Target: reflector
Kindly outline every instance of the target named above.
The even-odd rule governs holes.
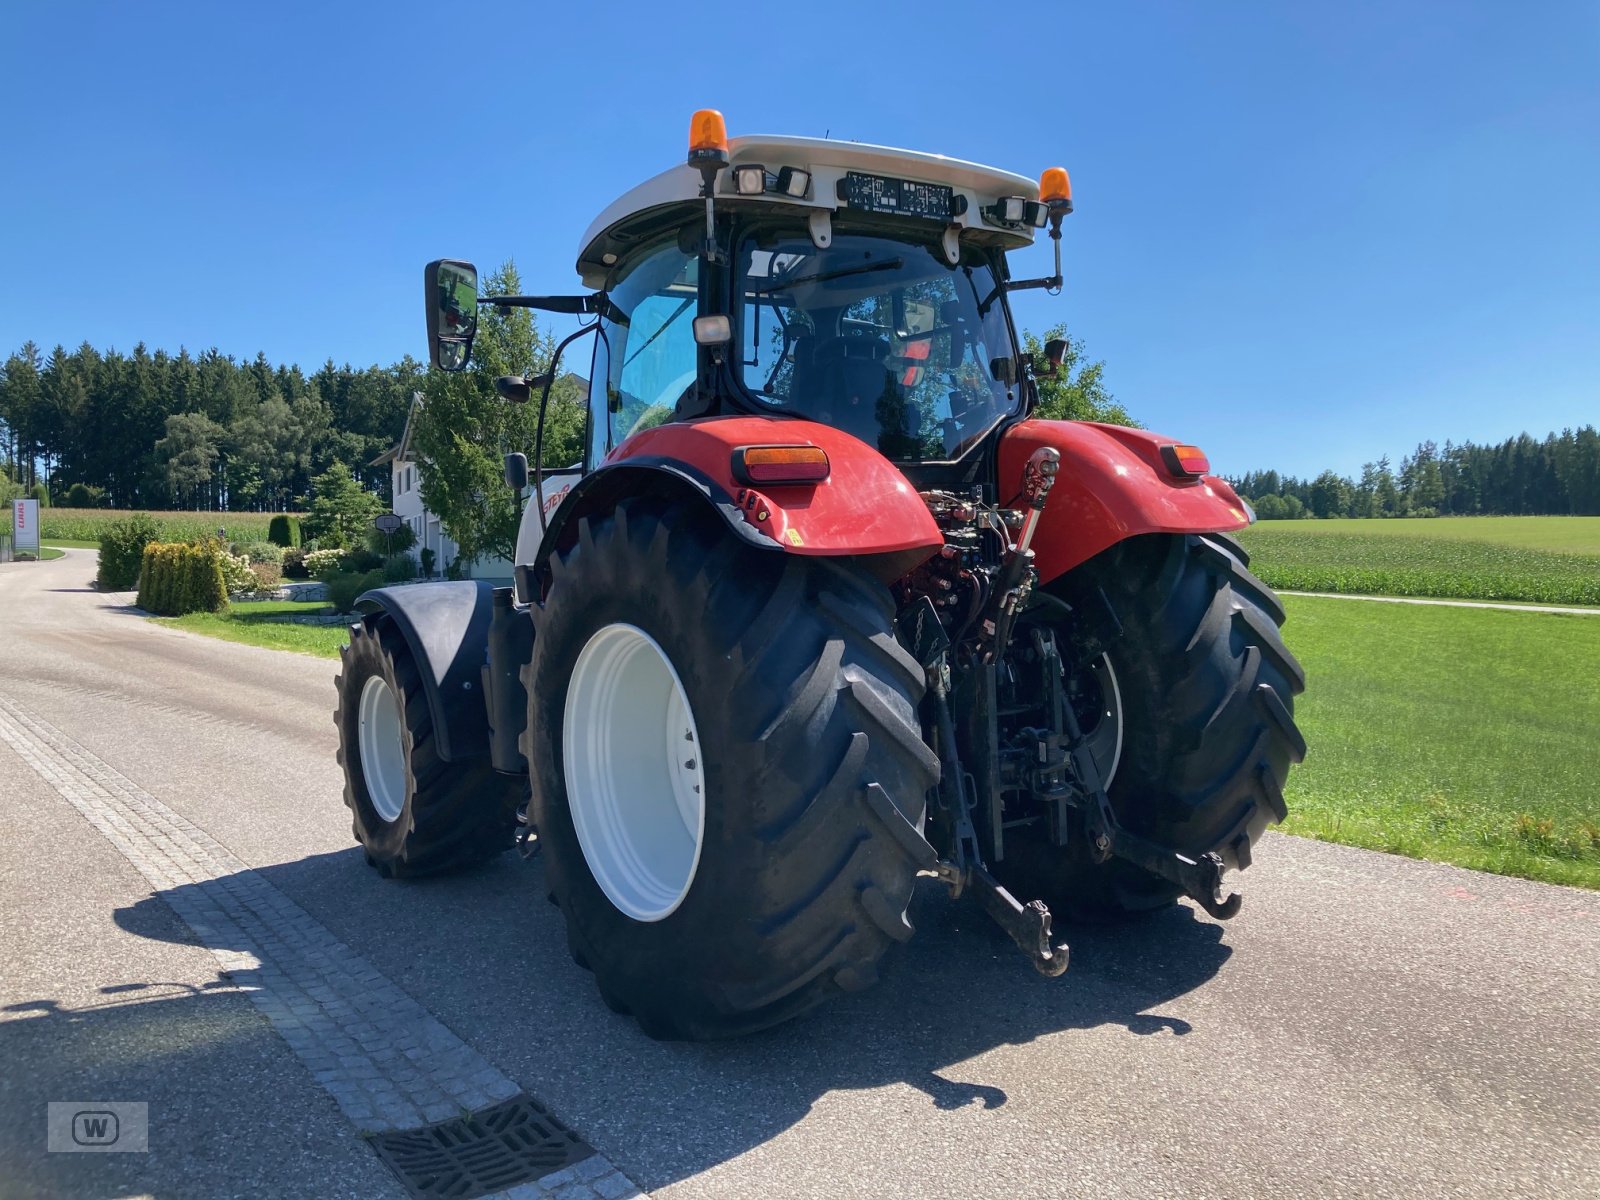
[[[734,451],[732,465],[735,476],[745,482],[752,484],[814,483],[828,478],[830,465],[825,451],[815,446],[756,446],[742,447]]]

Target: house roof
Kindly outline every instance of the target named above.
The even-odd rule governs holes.
[[[411,454],[409,444],[414,417],[423,405],[423,394],[419,391],[413,391],[412,400],[400,439],[388,450],[370,462],[368,466],[377,467],[398,460],[403,462],[410,460]]]
[[[405,462],[412,461],[410,442],[414,419],[425,403],[421,391],[414,391],[404,427],[400,439],[382,454],[370,462],[368,466],[377,467],[396,461]],[[577,391],[582,402],[588,402],[589,381],[575,372],[567,371],[560,376],[560,381],[572,383]]]

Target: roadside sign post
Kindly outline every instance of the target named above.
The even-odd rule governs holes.
[[[17,499],[12,502],[12,541],[14,554],[30,550],[37,558],[40,554],[39,519],[38,515],[39,505],[37,499]]]

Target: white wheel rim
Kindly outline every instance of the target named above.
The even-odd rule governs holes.
[[[387,824],[399,819],[405,798],[405,756],[398,702],[386,680],[379,676],[372,676],[364,683],[359,702],[358,741],[362,772],[369,800],[377,815]]]
[[[704,839],[705,806],[704,775],[700,739],[689,700],[671,660],[655,640],[635,626],[616,622],[597,631],[580,652],[569,683],[563,722],[564,771],[570,812],[585,861],[601,890],[622,913],[641,922],[660,921],[676,910],[688,893],[696,873]]]

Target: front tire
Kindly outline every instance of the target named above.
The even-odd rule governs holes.
[[[344,800],[352,813],[354,838],[363,845],[368,863],[384,877],[416,877],[474,865],[511,846],[517,808],[526,790],[520,780],[496,773],[485,758],[446,762],[438,756],[432,717],[416,663],[402,636],[388,618],[380,617],[351,626],[351,641],[341,649],[342,672],[336,681],[339,699],[334,719],[341,737],[337,757],[345,772]]]
[[[604,1000],[655,1037],[704,1039],[742,1034],[782,1022],[839,993],[869,986],[888,947],[913,933],[905,915],[918,868],[932,853],[919,833],[938,764],[919,733],[922,672],[891,636],[891,598],[876,580],[852,565],[757,550],[739,543],[701,503],[639,498],[580,520],[576,543],[553,557],[549,598],[535,609],[535,652],[526,677],[531,709],[524,751],[533,767],[535,823],[544,849],[551,895],[564,913],[573,960],[593,971]]]
[[[1282,790],[1291,764],[1301,762],[1307,747],[1293,720],[1293,698],[1304,690],[1305,672],[1281,640],[1284,611],[1275,593],[1248,570],[1248,555],[1235,539],[1223,534],[1141,536],[1119,544],[1050,586],[1051,592],[1070,602],[1101,588],[1123,630],[1106,655],[1114,684],[1119,753],[1112,765],[1096,753],[1118,821],[1132,832],[1190,855],[1216,851],[1230,868],[1243,869],[1251,862],[1251,846],[1266,826],[1287,816]],[[1052,846],[1037,823],[1008,836],[997,874],[1021,899],[1037,897],[1070,920],[1104,920],[1164,907],[1181,893],[1174,885],[1119,859],[1093,864],[1080,834],[1063,847]],[[1071,629],[1057,631],[1066,645]]]

